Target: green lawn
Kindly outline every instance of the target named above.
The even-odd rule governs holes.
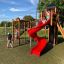
[[[31,55],[30,52],[31,48],[35,46],[36,44],[33,40],[32,42],[32,46],[30,49],[29,43],[24,45],[18,46],[18,43],[14,43],[14,48],[7,48],[6,46],[7,40],[6,42],[6,37],[1,36],[0,41],[0,64],[64,64],[64,40],[60,37],[59,36],[59,40],[61,43],[57,45],[53,48],[44,54],[42,56],[38,57],[34,55]],[[41,31],[37,34],[42,34],[44,32],[42,31]],[[43,36],[45,36],[44,34]],[[0,30],[1,30],[1,29],[0,28]],[[42,35],[40,35],[40,36],[41,36]],[[21,41],[22,43],[22,40]]]

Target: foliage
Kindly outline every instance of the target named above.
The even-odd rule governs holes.
[[[44,3],[42,2],[40,3],[38,3],[38,8],[39,12],[40,12],[45,9]]]
[[[40,11],[44,10],[47,6],[53,3],[57,6],[55,7],[61,8],[59,9],[64,9],[64,0],[39,0],[38,7],[39,12]]]
[[[12,22],[7,22],[7,27],[8,27],[12,26]]]
[[[59,13],[61,23],[63,24],[64,22],[64,14],[63,16],[64,12],[64,0],[39,0],[38,7],[38,11],[40,12],[44,10],[47,6],[53,3],[57,8]]]
[[[8,21],[3,21],[0,23],[0,27],[6,26],[5,25],[5,23],[7,27],[8,27],[12,26],[12,22]]]
[[[2,21],[0,24],[1,27],[6,25],[4,24],[8,24],[7,23],[6,21]]]
[[[25,16],[22,18],[26,21],[34,21],[34,18],[33,17],[29,15],[30,16]]]

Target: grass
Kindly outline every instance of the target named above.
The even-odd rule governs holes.
[[[60,37],[59,36],[59,41],[62,43],[57,45],[56,46],[44,54],[40,57],[34,56],[36,55],[31,55],[30,52],[31,48],[35,46],[36,44],[33,40],[32,42],[32,46],[30,49],[29,43],[24,45],[18,46],[18,42],[17,44],[15,41],[14,46],[17,46],[13,48],[7,48],[6,46],[7,40],[6,42],[6,37],[4,36],[5,37],[1,36],[0,41],[0,64],[64,64],[64,40]],[[39,35],[41,36],[42,33],[44,38],[45,36],[43,31],[39,31],[38,34]],[[1,34],[3,33],[4,34],[2,31],[1,33],[2,29],[4,28],[0,29],[1,31],[0,30]],[[28,36],[27,34],[26,37]],[[8,30],[9,30],[9,29],[8,28]],[[46,34],[46,36],[47,36],[47,35]],[[22,43],[22,40],[21,41]]]

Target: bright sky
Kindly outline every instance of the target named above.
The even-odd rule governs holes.
[[[36,11],[38,0],[0,0],[0,21],[3,20],[9,20],[10,18],[10,20],[15,18],[18,17],[22,18],[26,15],[30,15],[34,17],[35,19],[36,15]]]

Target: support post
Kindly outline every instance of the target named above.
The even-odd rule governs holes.
[[[19,36],[18,40],[19,38],[19,47],[20,45],[20,18],[18,21],[18,26]]]
[[[30,49],[31,47],[32,40],[30,36],[30,38]],[[29,23],[29,28],[31,28],[31,20]]]
[[[26,21],[24,21],[24,32],[25,32],[24,36],[24,41],[26,44],[26,31],[25,33],[26,28],[25,25],[26,25]]]
[[[5,37],[6,35],[6,22],[5,24]]]
[[[50,11],[50,22],[51,20],[49,27],[49,44],[50,42],[53,46],[54,40],[54,29],[53,22],[52,18],[53,20],[52,12],[52,8]]]
[[[12,41],[14,44],[14,20],[12,18],[12,37],[13,41]]]

